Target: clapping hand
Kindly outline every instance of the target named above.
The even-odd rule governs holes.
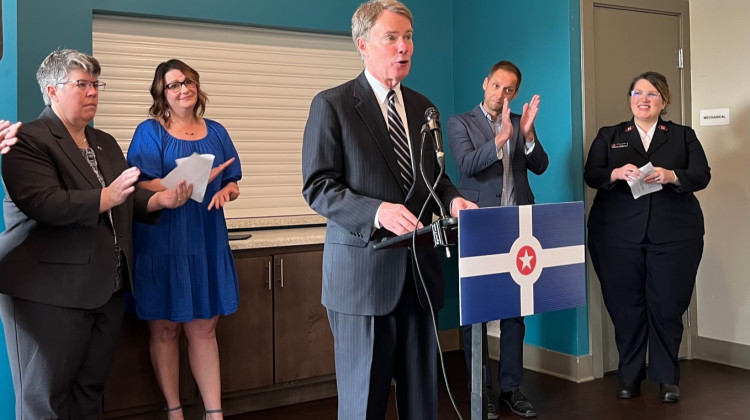
[[[226,203],[235,199],[239,196],[239,189],[238,185],[234,182],[230,182],[213,196],[208,206],[208,210],[223,208]]]
[[[225,162],[221,164],[216,167],[212,168],[208,181],[208,183],[210,183],[225,169],[235,161],[235,160],[234,156]]]
[[[18,129],[19,129],[22,123],[18,122],[14,124],[11,124],[10,121],[0,120],[0,154],[5,154],[10,150],[11,146],[18,142],[17,136]]]
[[[524,104],[520,124],[521,131],[527,143],[535,141],[535,135],[533,125],[539,109],[540,95],[534,95],[529,103]]]
[[[187,185],[186,181],[184,180],[179,183],[177,187],[173,189],[169,189],[156,193],[157,197],[157,202],[160,207],[163,208],[173,209],[183,205],[189,200],[193,192],[193,184]]]
[[[496,135],[495,139],[496,147],[500,148],[504,147],[505,143],[513,136],[513,128],[510,117],[511,110],[510,112],[509,102],[507,98],[505,98],[503,107],[501,113],[501,125],[500,132]]]

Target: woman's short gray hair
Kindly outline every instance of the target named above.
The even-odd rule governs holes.
[[[396,0],[371,0],[361,4],[355,12],[352,18],[352,24],[351,29],[353,42],[356,44],[359,38],[369,41],[370,30],[377,20],[382,12],[386,10],[403,16],[407,18],[413,27],[413,18],[409,9],[402,3]]]
[[[94,57],[73,49],[61,49],[54,51],[45,58],[37,70],[36,78],[40,87],[45,105],[50,105],[51,102],[46,90],[47,86],[60,84],[65,82],[70,71],[78,69],[84,71],[94,77],[98,77],[101,72],[101,65]]]

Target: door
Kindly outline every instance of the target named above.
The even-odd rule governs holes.
[[[271,256],[249,257],[235,251],[235,262],[239,283],[239,306],[237,312],[221,318],[218,323],[216,333],[220,358],[221,388],[223,393],[253,389],[273,384],[273,331],[272,308],[272,260]]]
[[[596,3],[592,0],[583,0],[582,5],[582,25],[584,52],[584,104],[585,128],[584,151],[588,151],[599,127],[613,125],[632,118],[627,90],[634,76],[647,71],[658,71],[667,77],[672,100],[663,119],[689,125],[689,74],[686,70],[688,38],[688,2],[672,1],[655,2],[639,0],[606,0]],[[589,263],[588,272],[590,295],[590,316],[595,375],[600,377],[603,373],[617,370],[618,356],[615,344],[613,326],[602,300],[599,284],[593,269]],[[685,330],[679,356],[686,357],[689,353],[690,323],[685,321]],[[592,189],[586,188],[587,209],[589,209],[595,193]],[[690,306],[694,312],[694,301]]]

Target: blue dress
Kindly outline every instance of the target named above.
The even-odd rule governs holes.
[[[238,154],[225,128],[217,122],[206,119],[207,135],[202,139],[190,141],[173,137],[153,118],[140,123],[135,132],[127,154],[128,165],[140,168],[140,181],[162,178],[176,167],[176,159],[190,156],[194,153],[215,155],[214,168],[234,156],[236,160],[208,185],[202,204],[191,199],[178,209],[164,209],[161,221],[155,225],[135,223],[133,232],[135,256],[134,267],[134,291],[137,317],[148,320],[170,320],[176,322],[185,322],[198,318],[207,319],[217,315],[227,315],[236,311],[238,304],[238,279],[230,246],[223,209],[207,211],[208,204],[214,195],[229,182],[237,182],[241,177],[241,167]]]

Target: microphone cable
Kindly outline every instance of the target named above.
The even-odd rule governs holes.
[[[434,190],[436,188],[444,173],[444,167],[440,166],[440,170],[433,186],[430,184],[424,171],[424,146],[426,135],[426,131],[422,130],[420,149],[420,159],[419,166],[422,177],[430,193],[422,206],[417,218],[412,235],[412,255],[418,276],[418,279],[426,298],[431,316],[434,334],[436,342],[441,370],[447,393],[451,402],[453,408],[459,420],[463,420],[455,401],[448,382],[443,355],[442,348],[439,339],[438,328],[436,320],[436,314],[423,276],[421,270],[416,249],[416,241],[418,224],[432,198],[436,201],[440,209],[442,217],[436,222],[442,224],[443,218],[445,218],[445,210],[443,204],[438,198]],[[445,246],[448,258],[450,258],[446,242]],[[443,227],[440,225],[441,234],[444,235]]]

